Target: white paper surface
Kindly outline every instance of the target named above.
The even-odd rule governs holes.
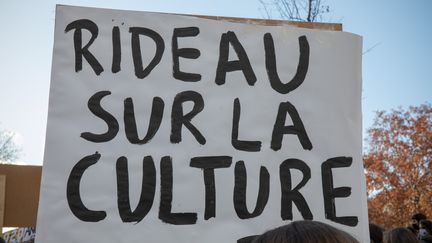
[[[36,243],[77,242],[234,242],[243,237],[260,234],[267,230],[291,222],[281,218],[281,197],[280,164],[287,159],[300,159],[310,168],[311,177],[300,191],[306,200],[314,219],[327,223],[351,233],[361,242],[368,241],[366,194],[361,153],[361,37],[348,33],[284,27],[271,27],[215,21],[167,14],[61,6],[57,8],[45,156],[38,216]],[[143,157],[152,156],[156,171],[156,185],[153,204],[147,215],[139,222],[122,222],[118,209],[116,164],[118,158],[124,156],[128,161],[130,203],[133,212],[140,198],[143,175]],[[164,42],[164,51],[160,61],[146,78],[140,79],[135,74],[131,45],[130,27],[140,27],[153,30],[161,36]],[[221,36],[229,31],[233,31],[246,52],[256,78],[255,85],[249,85],[242,71],[227,72],[225,85],[215,84]],[[299,36],[306,36],[310,49],[309,64],[306,77],[301,85],[287,94],[281,94],[271,87],[265,64],[266,59],[263,36],[270,32],[274,41],[278,74],[283,83],[289,82],[295,74],[299,60]],[[186,127],[182,126],[182,142],[170,143],[172,105],[177,93],[191,91],[201,94],[205,107],[190,121],[206,139],[206,144],[200,144]],[[351,187],[351,196],[335,199],[336,216],[357,216],[358,224],[353,227],[331,221],[325,216],[321,166],[324,161],[339,156],[352,157],[352,166],[332,169],[334,187]],[[235,181],[234,169],[238,161],[244,161],[247,174],[246,196],[248,212],[254,211],[258,195],[260,167],[265,167],[270,175],[269,198],[262,213],[254,218],[240,219],[234,207],[233,196]],[[72,170],[80,160],[98,152],[101,159],[86,169],[80,180],[80,198],[87,209],[106,212],[106,217],[98,222],[86,222],[76,217],[69,206],[67,194],[67,184]],[[309,150],[303,148],[297,135],[289,134],[283,136],[281,149],[276,151],[271,148],[272,134],[279,106],[283,102],[290,102],[297,110],[313,148]],[[97,76],[86,58],[82,57],[82,71],[75,72],[74,29],[65,32],[67,26],[75,20],[88,19],[98,26],[98,36],[88,49],[105,70]],[[176,225],[164,222],[159,217],[161,194],[161,174],[160,161],[163,156],[171,156],[173,170],[172,213],[196,213],[197,220],[194,224]],[[124,119],[124,100],[130,97],[133,102],[138,135],[141,140],[147,132],[154,97],[160,97],[164,103],[163,117],[159,128],[154,137],[146,144],[131,144],[126,137]],[[191,158],[200,156],[230,156],[233,163],[227,168],[215,169],[215,217],[204,219],[206,191],[202,169],[190,167]],[[197,59],[179,57],[180,71],[201,74],[201,80],[196,82],[184,82],[173,77],[172,39],[174,28],[197,27],[200,33],[194,37],[178,37],[178,48],[196,48],[201,52]],[[111,91],[101,101],[101,106],[117,120],[120,129],[111,141],[96,143],[80,137],[83,132],[102,134],[107,131],[107,124],[89,110],[87,103],[92,96],[101,91]],[[233,116],[233,104],[238,97],[241,107],[238,140],[262,141],[260,152],[239,151],[231,143]],[[112,73],[113,50],[112,33],[115,26],[119,27],[121,48],[120,72]],[[140,36],[143,67],[147,66],[155,52],[155,44],[149,37]],[[293,189],[302,179],[302,172],[291,168]],[[90,40],[91,33],[84,29],[82,33],[82,47]],[[230,44],[229,62],[240,59]],[[183,104],[183,114],[191,111],[194,104],[190,101]],[[292,209],[294,220],[303,219],[294,203]],[[290,115],[286,113],[286,126],[293,125]]]

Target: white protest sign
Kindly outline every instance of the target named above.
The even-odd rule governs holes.
[[[308,219],[322,221],[349,232],[362,242],[368,241],[366,194],[361,153],[361,37],[347,33],[286,27],[271,27],[233,23],[166,14],[61,6],[57,6],[55,35],[45,156],[37,226],[37,243],[110,242],[234,242],[295,220]]]

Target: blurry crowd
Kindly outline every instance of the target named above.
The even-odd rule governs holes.
[[[347,233],[324,223],[312,221],[297,221],[289,224],[269,231],[255,238],[250,242],[254,243],[359,243],[359,241]],[[369,224],[370,238],[370,243],[432,243],[432,223],[424,214],[418,213],[413,215],[408,227],[400,227],[386,230],[379,226],[374,224]]]
[[[294,221],[289,224],[270,230],[260,235],[239,240],[240,243],[358,243],[360,242],[348,233],[324,223],[316,221]],[[386,230],[379,226],[374,224],[369,224],[370,239],[370,243],[432,243],[432,223],[424,214],[418,213],[413,215],[410,223],[408,227],[402,227]],[[5,243],[5,242],[0,236],[0,243]]]
[[[426,215],[421,213],[417,213],[412,216],[411,221],[408,227],[400,227],[392,229],[386,231],[381,227],[377,225],[373,224],[369,224],[371,243],[412,243],[432,243],[432,222],[427,219]]]

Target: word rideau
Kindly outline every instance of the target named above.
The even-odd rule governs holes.
[[[159,64],[165,51],[165,42],[161,35],[155,31],[151,29],[143,27],[130,27],[129,32],[131,36],[131,50],[136,78],[143,79],[148,76],[153,69]],[[216,70],[215,81],[216,85],[223,85],[226,80],[226,73],[236,71],[242,71],[248,84],[252,86],[256,83],[257,79],[246,52],[234,31],[228,31],[220,36],[219,53],[218,62]],[[309,43],[305,35],[298,38],[300,55],[296,72],[292,79],[284,84],[280,79],[277,70],[274,41],[270,32],[263,35],[263,45],[265,52],[265,64],[269,80],[272,88],[279,93],[286,94],[294,90],[302,84],[308,71],[310,51]],[[99,31],[97,24],[90,20],[86,19],[81,19],[72,22],[67,25],[65,32],[74,31],[73,37],[75,54],[75,71],[78,72],[82,70],[83,58],[89,63],[96,75],[100,75],[104,70],[104,68],[93,53],[88,49],[93,45],[97,38]],[[178,38],[191,37],[197,37],[200,32],[199,27],[186,27],[182,28],[174,28],[173,31],[171,45],[171,51],[173,66],[172,74],[174,78],[186,82],[196,82],[201,80],[201,74],[197,73],[191,73],[182,71],[180,67],[180,58],[194,59],[198,59],[201,54],[200,50],[192,47],[184,48],[179,48],[178,43]],[[112,27],[112,59],[111,72],[116,73],[121,70],[122,52],[120,30],[118,26]],[[149,37],[156,44],[156,50],[153,57],[149,63],[144,67],[141,49],[140,36]],[[91,36],[90,40],[83,46],[82,33],[83,30],[90,32]],[[238,60],[229,60],[230,44],[238,57]]]

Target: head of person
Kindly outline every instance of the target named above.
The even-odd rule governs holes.
[[[359,243],[356,239],[349,234],[343,231],[331,226],[321,222],[313,221],[296,221],[287,225],[276,228],[272,230],[268,231],[261,235],[256,237],[251,243]]]
[[[412,232],[412,233],[417,234],[417,230],[415,230],[411,225],[406,228]]]
[[[420,213],[417,213],[413,215],[411,219],[411,225],[415,230],[419,230],[419,222],[422,220],[428,219],[427,218],[424,214]]]
[[[419,235],[423,236],[430,235],[432,236],[432,221],[424,219],[419,221]]]
[[[383,235],[384,229],[381,227],[375,224],[369,224],[369,228],[370,236],[371,243],[382,243],[383,241]]]
[[[412,243],[418,242],[418,241],[415,234],[410,231],[409,229],[405,228],[395,228],[384,233],[383,243],[401,243],[414,242]]]
[[[0,236],[0,243],[6,243],[4,239]]]

